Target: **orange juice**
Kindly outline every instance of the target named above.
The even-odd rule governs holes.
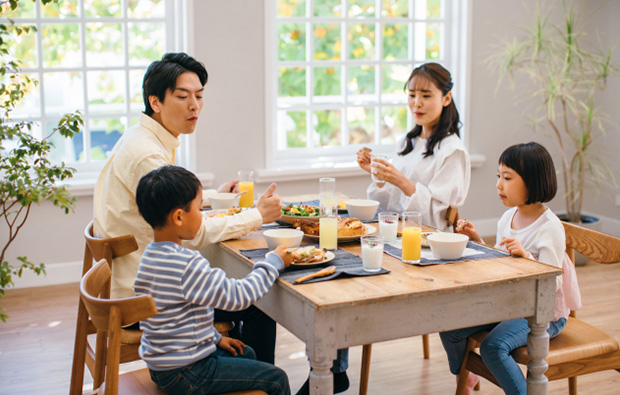
[[[248,207],[252,207],[254,204],[254,183],[250,181],[240,181],[238,186],[239,188],[239,192],[246,190],[249,192],[241,195],[240,199],[239,206],[243,208]]]
[[[407,227],[402,230],[402,261],[409,263],[419,263],[421,256],[421,228],[417,227]]]

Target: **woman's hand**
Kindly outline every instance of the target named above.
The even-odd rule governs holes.
[[[516,238],[508,237],[504,237],[499,244],[500,246],[504,245],[507,250],[512,256],[523,257],[529,258],[530,254],[523,247],[520,241]]]
[[[225,183],[222,184],[218,187],[217,191],[221,193],[238,193],[238,185],[239,179],[235,179]]]
[[[370,151],[364,149],[360,149],[357,153],[357,162],[360,168],[370,173],[371,155]]]
[[[240,355],[243,355],[243,348],[247,347],[243,342],[237,339],[231,338],[226,336],[222,336],[217,346],[222,349],[228,352],[234,356]],[[237,352],[238,349],[238,353]]]
[[[390,163],[386,160],[381,158],[374,158],[371,171],[374,175],[375,179],[385,182],[387,182],[399,188],[406,196],[410,196],[414,194],[416,189],[414,183],[406,177]]]
[[[457,225],[455,229],[456,232],[468,236],[472,241],[484,244],[484,243],[480,236],[478,232],[475,228],[473,224],[465,219],[460,219],[457,221]]]

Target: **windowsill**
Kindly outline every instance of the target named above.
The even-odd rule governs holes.
[[[71,194],[77,197],[92,197],[94,193],[94,189],[98,175],[89,174],[87,175],[77,175],[74,178],[63,184],[68,186]],[[214,174],[208,172],[206,173],[202,173],[196,174],[205,189],[213,186],[215,178]]]
[[[335,177],[348,177],[367,176],[366,172],[358,167],[357,162],[348,162],[344,163],[331,163],[327,165],[323,165],[279,168],[267,169],[259,169],[255,171],[256,175],[256,182],[261,183],[295,181],[313,179],[326,176]],[[486,156],[479,154],[472,154],[470,157],[472,169],[482,167],[486,160]]]

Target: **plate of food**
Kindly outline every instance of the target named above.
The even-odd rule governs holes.
[[[282,208],[282,216],[279,221],[284,223],[291,224],[296,220],[300,219],[304,219],[318,222],[319,218],[319,207],[317,206],[307,205],[302,203],[298,204],[291,204],[293,203],[287,205]]]
[[[338,204],[338,213],[347,213],[347,209],[346,202],[351,199],[345,199],[347,200],[342,200],[338,201],[337,206]]]
[[[367,224],[363,224],[359,219],[352,217],[347,217],[339,220],[337,231],[338,242],[345,242],[358,240],[362,236],[376,232],[376,227]],[[319,240],[319,223],[314,221],[309,221],[305,219],[299,219],[293,223],[293,226],[302,230],[307,238],[314,240]]]
[[[212,218],[230,216],[241,213],[242,212],[242,208],[237,207],[233,207],[226,209],[221,209],[207,210],[206,213],[207,217]]]
[[[293,256],[293,262],[291,263],[291,267],[298,268],[310,268],[319,266],[331,261],[335,258],[335,254],[324,249],[320,249],[315,246],[305,246],[294,249],[290,249],[289,251]]]

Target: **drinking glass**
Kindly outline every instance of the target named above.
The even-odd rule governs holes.
[[[381,236],[383,236],[385,242],[391,242],[396,241],[397,237],[397,232],[399,217],[398,213],[384,212],[378,213],[379,231]]]
[[[252,207],[254,204],[254,171],[238,171],[239,185],[239,193],[245,190],[249,191],[242,195],[241,194],[239,205],[242,208]]]
[[[319,178],[319,194],[320,206],[328,207],[332,207],[335,203],[335,185],[336,181],[335,178]]]
[[[336,211],[336,207],[333,203],[331,206],[320,206],[319,231],[319,244],[320,248],[328,250],[337,250],[337,228],[338,220]]]
[[[387,156],[385,155],[377,154],[373,154],[371,157],[371,177],[372,181],[380,185],[382,185],[386,182],[376,178],[373,165],[375,164],[375,159],[377,158],[385,160],[387,160]]]
[[[371,235],[369,236],[362,236],[361,238],[362,256],[363,270],[369,272],[377,272],[381,270],[382,262],[384,243],[384,238],[381,236]]]
[[[408,211],[403,214],[402,225],[402,261],[406,263],[419,263],[421,258],[421,213],[416,211]]]

